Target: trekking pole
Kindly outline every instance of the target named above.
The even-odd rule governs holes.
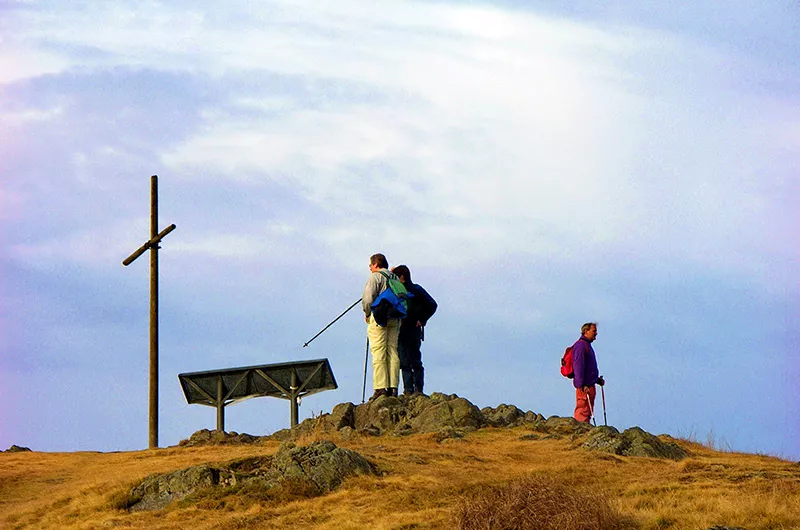
[[[365,361],[364,376],[362,390],[362,405],[365,401],[366,382],[367,374],[367,369],[369,350],[369,338],[367,338],[366,344]]]
[[[587,391],[586,396],[587,402],[589,406],[590,410],[590,417],[594,425],[595,426],[596,426],[596,422],[590,397]]]
[[[359,303],[362,299],[360,298],[355,302],[343,312],[335,319],[326,326],[310,339],[302,347],[307,347],[312,341],[320,335],[349,311]]]
[[[604,420],[604,425],[607,426],[606,408],[605,401],[604,389],[604,385],[602,385],[601,388],[601,392],[603,408]]]

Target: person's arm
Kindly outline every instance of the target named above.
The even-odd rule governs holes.
[[[573,384],[575,388],[579,388],[583,390],[584,382],[585,361],[584,356],[585,358],[586,347],[583,341],[579,340],[574,345],[572,350],[573,366],[573,374],[574,372]]]
[[[368,279],[366,283],[362,297],[362,309],[365,315],[367,323],[368,321],[371,314],[371,305],[380,293],[379,279],[383,278],[379,273],[373,273]]]
[[[418,317],[419,324],[424,327],[427,322],[433,315],[436,311],[438,307],[437,303],[422,286],[416,285],[414,296],[419,296],[422,302],[420,306],[422,309]]]

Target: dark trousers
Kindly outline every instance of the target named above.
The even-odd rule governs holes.
[[[398,340],[398,352],[400,360],[400,367],[402,374],[404,392],[408,393],[413,392],[423,393],[424,377],[424,370],[421,358],[421,350],[422,334],[421,329],[416,327],[409,329],[403,329],[402,326]]]

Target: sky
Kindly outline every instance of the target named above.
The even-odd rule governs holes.
[[[159,230],[177,224],[160,246],[159,255],[159,446],[167,447],[217,423],[214,408],[186,404],[177,374],[327,357],[339,388],[306,397],[300,405],[300,420],[329,412],[337,402],[361,403],[366,347],[364,316],[355,307],[304,349],[303,344],[362,296],[370,255],[382,251],[392,266],[404,263],[440,305],[422,343],[427,392],[458,394],[481,408],[506,403],[547,416],[571,416],[575,390],[559,373],[559,358],[589,320],[598,322],[597,352],[609,425],[692,439],[725,450],[761,453],[800,461],[800,338],[800,253],[798,247],[800,180],[800,8],[794,0],[668,2],[359,2],[205,2],[4,0],[0,10],[0,450],[17,444],[39,451],[128,451],[148,448],[149,255],[125,267],[121,262],[150,238],[150,176],[158,175]],[[262,436],[289,426],[289,403],[260,397],[226,407],[225,429]]]

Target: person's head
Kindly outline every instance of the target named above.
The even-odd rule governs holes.
[[[374,272],[379,269],[388,269],[388,262],[385,256],[380,253],[378,253],[371,256],[369,265],[370,271]]]
[[[392,272],[398,276],[403,283],[411,283],[411,275],[410,271],[406,265],[398,265],[392,269]]]
[[[589,322],[584,324],[581,328],[581,335],[591,342],[595,340],[597,336],[597,324],[593,322]]]

